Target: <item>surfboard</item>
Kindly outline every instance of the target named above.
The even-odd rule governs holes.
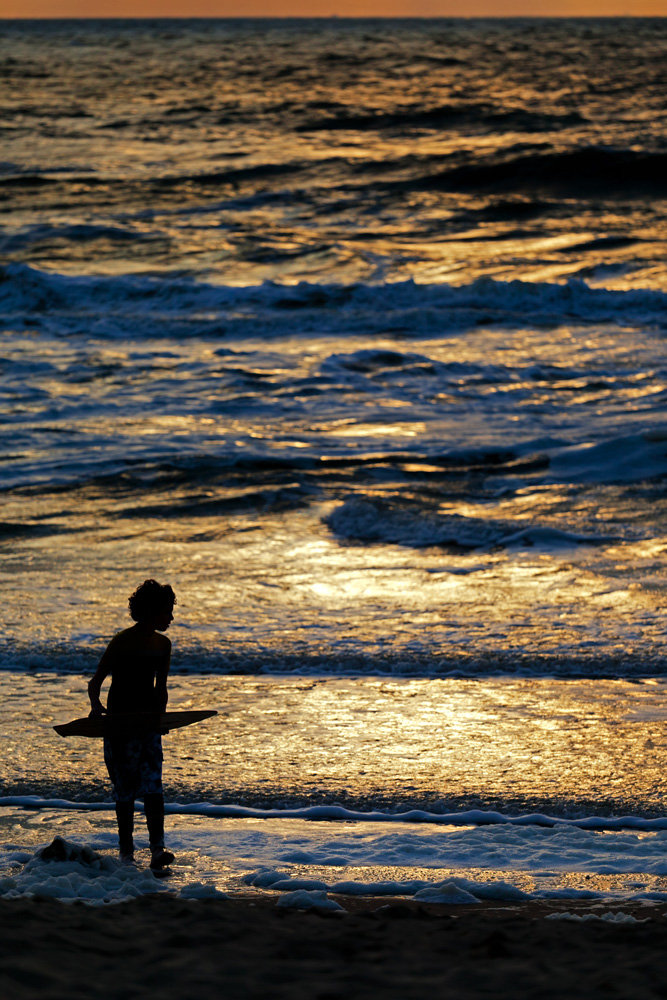
[[[89,738],[101,738],[107,736],[129,736],[157,732],[164,733],[196,723],[219,714],[214,710],[197,710],[195,711],[151,712],[139,713],[121,713],[93,718],[87,717],[74,720],[68,723],[54,726],[54,730],[62,737],[77,736]]]

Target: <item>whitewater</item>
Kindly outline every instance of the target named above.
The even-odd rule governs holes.
[[[113,855],[115,840],[111,808],[105,817],[96,810],[94,824],[85,811],[63,811],[43,802],[41,811],[29,813],[7,805],[0,806],[0,822],[5,840],[0,858],[0,898],[55,898],[68,902],[81,901],[95,905],[124,901],[145,894],[165,892],[196,900],[255,893],[272,896],[278,904],[303,909],[322,906],[345,910],[332,896],[382,897],[406,897],[429,903],[474,904],[483,901],[518,903],[533,900],[624,905],[660,903],[667,899],[664,829],[653,833],[591,831],[561,823],[550,829],[534,825],[452,826],[401,821],[400,828],[377,817],[360,822],[353,814],[339,824],[281,817],[208,820],[170,812],[170,839],[180,858],[169,880],[159,879],[143,867],[123,866]],[[62,844],[51,847],[42,841],[45,826],[57,830]],[[85,847],[67,837],[86,841]]]

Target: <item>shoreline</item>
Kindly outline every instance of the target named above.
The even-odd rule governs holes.
[[[544,919],[557,913],[598,914],[620,911],[612,905],[572,902],[457,905],[421,904],[401,898],[336,897],[349,912],[301,911],[275,907],[275,897],[249,892],[228,899],[189,901],[160,894],[100,908],[49,900],[0,901],[0,944],[3,995],[12,1000],[39,998],[132,997],[150,993],[173,1000],[216,997],[382,996],[401,1000],[430,994],[449,998],[494,996],[531,997],[660,997],[667,972],[667,956],[664,951],[666,905],[648,902],[619,908],[640,922],[613,923],[600,920],[581,921]]]

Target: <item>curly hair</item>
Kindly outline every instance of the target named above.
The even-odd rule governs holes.
[[[140,622],[166,607],[172,607],[176,602],[175,594],[171,586],[167,584],[162,585],[152,579],[148,579],[136,589],[129,599],[129,614],[134,621]]]

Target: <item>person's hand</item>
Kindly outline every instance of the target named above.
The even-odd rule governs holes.
[[[105,711],[101,706],[97,707],[93,707],[89,713],[88,718],[94,719],[101,718]]]

